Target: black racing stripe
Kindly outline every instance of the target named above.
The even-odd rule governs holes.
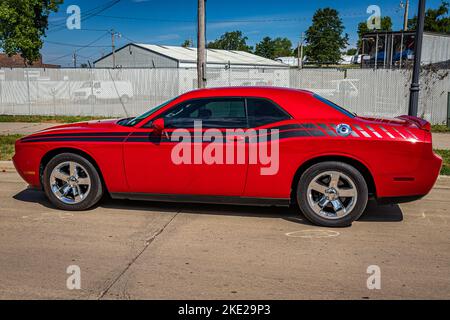
[[[153,132],[135,132],[131,133],[130,137],[146,136],[148,136]]]
[[[322,137],[327,135],[318,129],[310,130],[301,129],[297,129],[293,130],[280,131],[278,134],[280,140],[285,138],[300,137]],[[171,139],[164,136],[162,137],[155,137],[147,135],[144,137],[135,137],[132,135],[125,140],[125,142],[154,142],[152,143],[167,142],[178,143],[181,141],[172,141]],[[257,141],[262,141],[264,137],[266,141],[274,140],[273,135],[269,129],[265,134],[261,133],[256,135],[246,136],[244,141],[253,143]],[[191,137],[188,133],[186,136]],[[209,141],[202,141],[205,142],[211,142]]]
[[[328,135],[333,136],[337,136],[337,134],[333,131],[325,124],[318,124],[319,128],[320,127],[324,130],[325,130]]]
[[[46,142],[53,142],[64,141],[66,142],[71,141],[75,141],[82,142],[80,141],[89,142],[123,142],[125,138],[123,137],[51,137],[47,138],[43,138],[30,140],[23,141],[21,141],[25,143]]]
[[[279,136],[280,141],[281,139],[297,137],[310,137],[310,135],[307,131],[301,130],[297,130],[295,131],[291,131],[281,132]]]
[[[283,130],[300,129],[303,127],[299,124],[286,124],[288,125],[283,125],[274,127],[266,128],[272,130],[274,129],[277,129],[281,131]]]
[[[26,137],[22,138],[22,141],[47,138],[60,137],[124,137],[128,136],[131,132],[101,132],[95,133],[89,132],[91,133],[67,133],[51,134],[47,134],[36,136]]]
[[[306,123],[299,125],[302,127],[300,128],[307,129],[317,129],[317,126],[315,124],[311,123]]]
[[[317,130],[308,130],[309,133],[313,136],[318,136],[322,137],[327,135],[325,133],[321,131],[316,129]]]
[[[165,138],[159,137],[132,137],[134,138],[129,138],[124,142],[143,142],[147,143],[150,142],[154,143],[167,142],[171,142],[171,141],[164,137]],[[174,143],[176,142],[174,141],[173,141]]]

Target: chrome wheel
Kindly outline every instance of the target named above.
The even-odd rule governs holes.
[[[312,179],[307,188],[307,196],[309,205],[316,214],[327,219],[338,219],[347,216],[354,208],[357,202],[357,190],[355,184],[351,178],[342,172],[334,171],[327,171],[317,175],[317,176]]]
[[[87,171],[83,166],[76,162],[72,161],[67,161],[59,164],[52,170],[50,177],[50,184],[52,192],[59,200],[66,204],[77,204],[84,200],[89,194],[91,187],[91,180]]]

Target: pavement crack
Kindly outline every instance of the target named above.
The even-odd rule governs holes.
[[[145,251],[156,238],[164,231],[175,218],[181,211],[181,209],[174,214],[170,220],[166,223],[155,233],[150,237],[145,240],[145,243],[143,247],[137,254],[125,267],[113,280],[105,289],[101,291],[97,299],[98,300],[102,299],[126,272],[137,260]]]

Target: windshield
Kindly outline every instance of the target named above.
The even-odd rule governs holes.
[[[171,99],[163,103],[162,104],[151,109],[145,113],[141,115],[134,118],[132,118],[122,124],[122,125],[127,126],[134,126],[155,112],[159,110],[167,105],[175,99]]]

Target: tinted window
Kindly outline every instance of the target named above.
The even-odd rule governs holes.
[[[172,108],[162,115],[165,120],[165,126],[168,128],[192,128],[195,120],[202,120],[202,126],[206,128],[243,128],[247,126],[245,111],[245,103],[244,99],[236,98],[217,98],[213,99],[206,99],[190,100],[182,103]]]
[[[346,115],[349,117],[354,118],[355,116],[356,115],[352,113],[330,101],[316,94],[314,96],[315,98],[331,107]]]
[[[268,124],[290,119],[290,116],[276,105],[270,101],[264,99],[250,98],[247,101],[247,108],[249,124],[250,127],[257,127],[262,126]]]

